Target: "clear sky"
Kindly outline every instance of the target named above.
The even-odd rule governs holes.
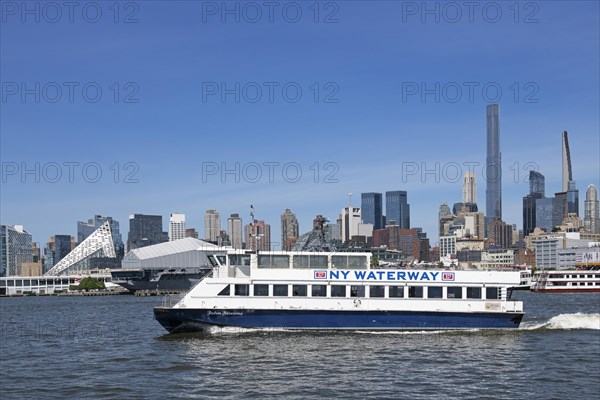
[[[2,1],[0,52],[2,92],[0,117],[2,174],[1,221],[5,224],[22,224],[42,247],[52,234],[76,234],[76,222],[100,214],[118,218],[126,240],[129,213],[162,214],[166,231],[169,213],[186,213],[188,227],[195,227],[203,237],[203,215],[209,207],[220,211],[224,227],[230,213],[238,212],[249,223],[249,206],[254,204],[257,218],[272,224],[272,241],[280,239],[280,214],[288,207],[299,217],[301,234],[311,229],[312,217],[321,213],[334,222],[352,191],[354,205],[360,205],[360,192],[408,190],[412,225],[423,227],[435,243],[437,239],[437,211],[441,202],[453,203],[461,200],[461,174],[475,162],[479,208],[485,212],[485,184],[482,172],[486,154],[485,105],[496,101],[500,106],[504,220],[522,227],[522,196],[528,193],[527,172],[532,165],[545,175],[547,195],[561,190],[561,131],[569,131],[574,178],[580,191],[581,215],[587,184],[600,184],[600,61],[599,2],[587,1],[479,2],[471,9],[459,2],[353,1],[317,2],[224,2],[178,1],[122,1],[117,9],[112,1],[81,2],[69,7],[61,3]],[[235,171],[221,176],[222,167]]]

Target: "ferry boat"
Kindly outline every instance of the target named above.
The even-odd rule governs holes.
[[[382,269],[371,266],[371,253],[273,252],[252,253],[240,249],[208,255],[214,269],[173,307],[163,306],[154,308],[155,319],[169,332],[209,331],[214,327],[309,330],[417,330],[518,328],[524,314],[522,301],[511,301],[512,288],[520,283],[520,271],[486,271],[399,269]]]
[[[600,292],[600,270],[588,269],[581,269],[577,270],[567,270],[539,271],[534,274],[531,291],[536,292],[560,293],[563,292],[567,293],[580,292],[585,293]]]

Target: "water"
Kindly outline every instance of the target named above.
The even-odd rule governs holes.
[[[527,314],[520,329],[516,331],[324,333],[286,332],[218,332],[208,335],[168,335],[152,317],[152,307],[160,304],[162,299],[127,296],[90,297],[36,297],[0,299],[0,395],[1,399],[34,398],[287,398],[327,397],[344,398],[467,398],[510,399],[514,398],[597,399],[600,395],[600,294],[537,294],[521,292],[514,296],[524,300]]]

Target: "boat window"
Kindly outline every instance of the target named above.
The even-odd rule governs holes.
[[[350,296],[353,297],[365,297],[365,287],[363,286],[351,286],[350,291]]]
[[[269,285],[267,284],[255,284],[254,287],[254,296],[268,296],[269,294]]]
[[[247,284],[235,284],[235,295],[238,296],[249,296],[249,285]]]
[[[293,268],[307,268],[328,269],[328,257],[325,255],[295,255],[293,258]]]
[[[332,267],[339,269],[367,269],[367,256],[347,255],[333,255],[332,258]]]
[[[403,298],[404,296],[404,286],[390,286],[389,289],[389,297],[392,298]]]
[[[327,290],[326,285],[312,285],[311,289],[311,293],[312,297],[326,297]]]
[[[7,286],[11,287],[15,286],[15,284],[14,280],[10,279],[12,280],[8,280],[7,282]]]
[[[273,285],[273,296],[282,297],[287,297],[288,295],[288,285],[287,285],[275,284],[277,285]]]
[[[217,267],[218,265],[218,264],[214,255],[208,255],[207,257],[212,267]]]
[[[467,298],[470,299],[481,299],[482,292],[480,287],[467,287]]]
[[[32,286],[36,286],[38,285],[38,281],[39,280],[35,279],[33,280],[32,281]]]
[[[221,265],[226,265],[226,255],[216,255],[216,257],[218,261]]]
[[[443,291],[441,286],[429,286],[427,289],[427,297],[431,299],[436,298],[441,298],[443,297],[442,294]]]
[[[238,266],[249,266],[251,258],[250,255],[247,255],[238,254],[234,255],[229,255],[229,265]]]
[[[4,280],[0,280],[0,287],[6,287],[6,281]]]
[[[289,268],[289,257],[290,256],[286,255],[259,254],[258,259],[258,268]]]
[[[423,296],[423,287],[421,286],[410,286],[409,289],[408,293],[410,298],[422,298]]]
[[[486,299],[499,299],[499,292],[498,287],[486,287]]]
[[[447,287],[447,298],[450,299],[454,298],[455,299],[462,299],[462,287],[457,287],[451,286],[453,287]]]
[[[331,288],[331,297],[346,297],[346,286],[344,285],[332,285]]]
[[[229,296],[230,294],[230,285],[226,285],[219,293],[218,296]]]
[[[371,286],[370,289],[370,297],[373,298],[383,298],[384,296],[384,286]]]
[[[293,285],[292,288],[292,295],[295,296],[299,296],[306,297],[307,295],[307,285]]]

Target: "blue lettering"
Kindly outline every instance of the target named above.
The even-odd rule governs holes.
[[[417,280],[418,278],[418,272],[414,272],[410,271],[407,273],[408,275],[409,280]]]
[[[401,271],[398,271],[397,274],[397,280],[406,280],[405,274],[406,276],[405,272]]]
[[[438,275],[439,275],[439,272],[430,272],[431,276],[432,276],[432,280],[436,280]]]
[[[422,280],[430,280],[429,276],[428,276],[427,272],[423,272],[421,279]]]
[[[394,277],[394,273],[393,271],[389,271],[387,274],[387,279],[390,280],[395,280]]]
[[[357,280],[364,280],[366,273],[366,271],[355,271],[355,276]]]
[[[377,279],[381,280],[383,279],[383,275],[386,273],[383,271],[378,271],[377,273],[379,276],[379,278]]]
[[[349,271],[341,271],[342,275],[343,275],[343,279],[347,279],[347,277],[349,273]]]
[[[376,277],[374,272],[372,271],[370,271],[368,276],[367,279],[370,280],[376,280]]]
[[[330,271],[330,279],[339,279],[339,271]]]

